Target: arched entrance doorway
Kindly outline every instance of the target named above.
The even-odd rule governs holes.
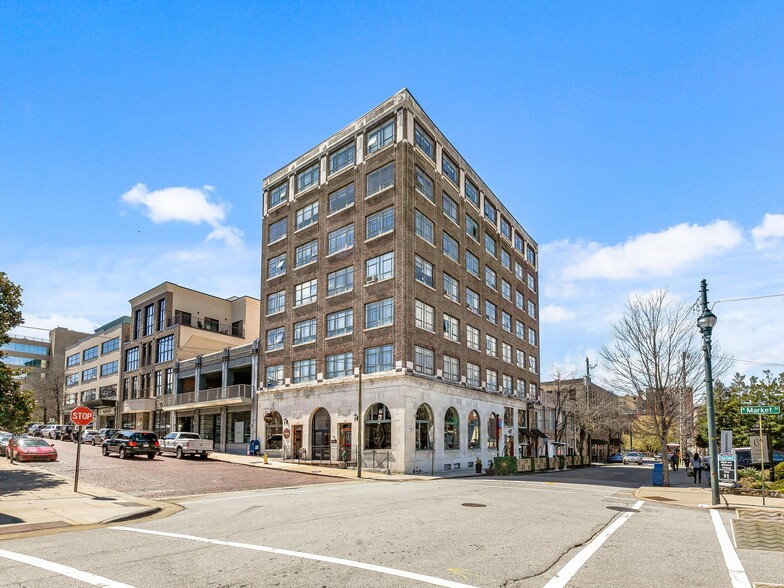
[[[326,409],[320,408],[314,414],[312,418],[311,443],[311,459],[316,460],[330,460],[330,452],[331,448],[330,443],[331,422],[329,413]]]

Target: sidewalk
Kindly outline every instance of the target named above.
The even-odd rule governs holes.
[[[710,476],[707,470],[703,472],[701,485],[694,483],[693,479],[687,476],[685,468],[680,467],[678,472],[669,471],[671,487],[657,486],[644,486],[635,491],[635,496],[640,499],[662,502],[667,504],[697,508],[716,508],[725,509],[748,508],[762,508],[762,498],[758,496],[749,496],[730,494],[720,494],[720,505],[711,506]],[[784,499],[767,497],[766,495],[765,508],[784,509]]]
[[[105,524],[149,516],[160,513],[170,514],[182,508],[174,504],[145,499],[80,482],[78,494],[73,491],[73,479],[46,472],[24,464],[12,464],[3,457],[0,461],[0,540],[14,538],[45,529],[66,529],[78,526]]]

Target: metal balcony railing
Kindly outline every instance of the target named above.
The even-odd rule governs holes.
[[[167,320],[167,327],[181,325],[235,337],[244,338],[244,328],[230,323],[221,323],[212,319],[207,319],[200,317],[194,317],[189,314],[176,314]]]
[[[199,391],[180,394],[168,395],[159,397],[161,408],[166,407],[195,404],[201,403],[225,401],[235,399],[250,399],[252,396],[252,386],[244,384],[237,384],[222,388],[213,388]]]

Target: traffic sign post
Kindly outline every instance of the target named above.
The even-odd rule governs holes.
[[[758,415],[759,421],[759,441],[761,445],[761,457],[760,461],[761,465],[762,481],[762,503],[765,507],[765,465],[766,459],[767,441],[763,434],[762,415],[780,415],[780,406],[770,405],[761,405],[759,406],[745,406],[741,407],[741,415]],[[754,444],[752,442],[752,453]]]
[[[83,406],[79,406],[71,411],[71,421],[78,426],[77,437],[77,452],[75,469],[74,492],[78,492],[78,487],[80,460],[80,454],[82,442],[81,440],[82,434],[82,427],[91,423],[94,418],[94,413],[88,408]]]

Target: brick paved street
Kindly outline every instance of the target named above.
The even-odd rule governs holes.
[[[121,461],[115,454],[108,457],[102,456],[100,446],[83,445],[81,455],[80,480],[89,483],[141,497],[160,498],[219,492],[331,483],[343,481],[336,478],[239,465],[214,460],[186,459],[179,460],[166,454],[149,461],[145,456]],[[73,478],[76,458],[76,444],[71,442],[49,441],[55,445],[59,454],[59,461],[50,463],[36,463],[35,467]]]

